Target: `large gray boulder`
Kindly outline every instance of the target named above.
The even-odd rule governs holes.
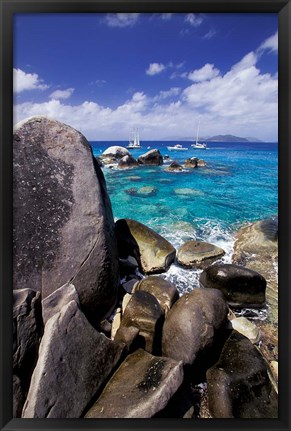
[[[264,277],[257,272],[238,265],[228,264],[215,264],[205,269],[201,274],[199,279],[201,287],[208,288],[215,288],[222,291],[229,305],[239,308],[250,307],[262,307],[265,303],[265,297],[266,281]]]
[[[101,170],[94,159],[90,145],[82,134],[67,125],[42,117],[34,117],[17,125],[15,129],[13,145],[13,180],[14,250],[14,289],[29,287],[37,291],[41,291],[44,298],[61,286],[69,282],[73,283],[77,289],[83,311],[90,317],[100,319],[109,312],[115,304],[119,277],[117,252],[111,204],[106,189],[104,177]]]
[[[162,355],[173,358],[178,361],[182,360],[184,365],[194,363],[198,354],[202,352],[206,347],[210,347],[213,344],[216,333],[226,321],[228,308],[221,292],[215,289],[202,289],[196,288],[191,293],[187,293],[178,300],[172,307],[167,316],[163,327],[162,346]]]
[[[201,269],[206,268],[212,263],[221,257],[225,254],[224,250],[212,244],[206,242],[191,240],[183,244],[179,249],[177,253],[177,262],[181,265],[187,268],[199,268]]]
[[[172,396],[177,390],[181,384],[183,379],[183,370],[182,363],[168,358],[153,356],[141,349],[128,356],[113,376],[105,388],[100,397],[87,413],[84,418],[150,418],[165,407]]]
[[[137,261],[142,272],[149,274],[161,273],[166,271],[174,260],[175,259],[176,251],[174,247],[165,239],[160,235],[140,222],[130,219],[119,219],[116,223],[116,235],[118,244],[119,254],[121,258],[127,258],[129,255],[134,257]]]
[[[24,401],[29,387],[30,381],[35,364],[36,364],[40,338],[42,334],[43,330],[41,311],[41,302],[40,293],[29,289],[13,290],[13,374],[13,409],[15,417],[20,417]]]
[[[159,150],[157,149],[153,149],[138,157],[138,163],[144,165],[153,165],[158,166],[163,164],[163,158]]]
[[[266,362],[255,346],[247,338],[235,331],[233,331],[224,346],[219,359],[217,363],[207,371],[207,378],[209,407],[212,417],[217,418],[274,418],[278,417],[278,397],[269,379]]]
[[[93,328],[74,300],[66,305],[57,313],[47,321],[43,337],[40,345],[38,362],[32,376],[30,388],[22,413],[22,418],[79,418],[86,407],[119,360],[123,350],[123,345],[113,342]]]

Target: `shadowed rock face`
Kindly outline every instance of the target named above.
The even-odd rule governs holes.
[[[29,289],[13,290],[13,374],[13,394],[14,392],[13,405],[14,417],[20,417],[22,409],[29,386],[31,377],[37,358],[39,343],[43,330],[41,314],[41,308],[40,293]]]
[[[86,415],[85,418],[150,418],[165,407],[171,397],[177,390],[181,384],[183,379],[183,370],[181,362],[177,362],[169,358],[155,357],[139,348],[135,353],[129,355],[110,380],[100,397]]]
[[[235,331],[234,330],[225,344],[219,359],[215,365],[207,371],[207,377],[209,404],[211,415],[215,418],[274,418],[278,417],[278,400],[277,395],[273,388],[268,376],[266,362],[258,351],[247,338]]]
[[[130,219],[121,219],[116,222],[116,234],[119,252],[120,257],[125,258],[130,255],[135,257],[139,265],[141,271],[148,274],[161,273],[168,269],[171,263],[174,261],[176,252],[173,246],[159,234],[141,223]]]
[[[79,308],[76,301],[72,300],[57,313],[47,321],[43,337],[40,345],[38,362],[34,370],[28,395],[23,410],[22,417],[27,418],[79,418],[82,413],[97,391],[117,363],[123,351],[123,346],[110,340],[93,328]]]
[[[153,149],[142,155],[138,157],[138,163],[144,165],[162,165],[163,163],[163,158],[159,150],[155,149]]]
[[[41,117],[35,117],[16,126],[13,145],[13,202],[14,288],[19,289],[28,287],[41,292],[43,299],[64,284],[72,282],[78,291],[82,308],[92,318],[101,318],[115,305],[118,282],[118,265],[113,216],[102,171],[93,157],[91,148],[84,136],[72,128],[61,123]]]

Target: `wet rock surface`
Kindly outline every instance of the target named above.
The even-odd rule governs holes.
[[[213,262],[221,257],[225,254],[224,250],[212,244],[205,242],[190,240],[183,244],[179,249],[177,253],[177,262],[181,265],[188,268],[206,268]]]
[[[149,274],[160,273],[166,271],[175,258],[176,252],[173,246],[161,236],[143,224],[131,219],[121,219],[116,222],[116,234],[120,258],[127,258],[129,255],[134,257],[139,264],[139,267],[142,272]]]
[[[238,308],[247,307],[262,307],[265,303],[265,297],[266,281],[263,276],[257,272],[241,266],[230,264],[214,264],[203,271],[199,279],[201,287],[208,288],[215,288],[222,291],[227,301],[230,305]]]

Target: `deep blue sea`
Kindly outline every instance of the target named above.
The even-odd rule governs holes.
[[[243,224],[278,215],[278,143],[232,143],[214,142],[208,143],[206,150],[190,148],[191,142],[180,142],[185,147],[189,147],[188,151],[169,151],[166,146],[173,146],[179,142],[159,141],[142,141],[142,149],[130,150],[135,158],[151,149],[158,148],[163,156],[170,155],[170,160],[165,161],[163,166],[155,167],[140,167],[128,170],[103,168],[115,218],[133,218],[152,228],[164,236],[177,248],[186,240],[193,239],[208,241],[223,248],[226,252],[223,262],[231,262],[231,257],[235,233]],[[173,265],[165,277],[179,283],[180,291],[191,290],[197,282],[198,271],[194,271],[189,279],[189,272]],[[175,160],[182,164],[188,157],[197,157],[206,161],[207,166],[177,173],[166,172],[165,167]],[[110,142],[91,142],[94,154],[98,156],[111,145],[127,146],[127,142]],[[148,197],[132,195],[128,190],[134,188],[138,190],[147,186],[154,187],[152,195]]]

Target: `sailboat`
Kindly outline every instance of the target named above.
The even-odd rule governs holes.
[[[129,145],[125,148],[132,149],[137,149],[142,148],[140,144],[140,141],[138,129],[134,129],[130,135],[129,140]]]
[[[207,147],[206,143],[200,143],[198,139],[199,134],[200,118],[199,118],[197,130],[196,139],[195,143],[190,146],[196,149],[207,149]]]

